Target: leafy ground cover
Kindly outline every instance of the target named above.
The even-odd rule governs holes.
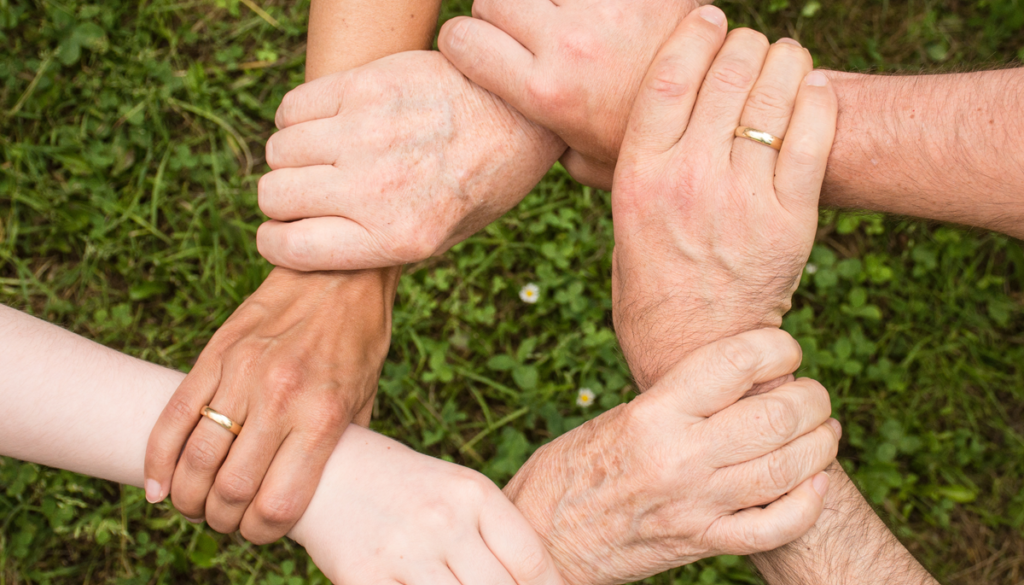
[[[272,0],[114,0],[93,4],[63,0],[0,0],[0,301],[147,360],[186,370],[217,327],[269,271],[252,242],[259,220],[255,189],[276,106],[285,91],[301,81],[307,4]],[[840,458],[883,517],[928,568],[949,583],[1018,583],[1024,576],[1024,253],[1021,243],[996,235],[875,215],[824,211],[811,263],[785,325],[806,347],[805,372],[824,381],[846,430]],[[632,396],[630,380],[610,326],[609,276],[612,241],[607,194],[581,187],[556,166],[519,208],[443,257],[409,269],[399,291],[392,351],[382,379],[374,428],[430,454],[471,466],[503,483],[537,446]],[[0,458],[0,583],[324,583],[301,549],[286,541],[262,548],[188,524],[167,505],[148,506],[139,490]],[[729,0],[723,4],[733,23],[797,38],[811,49],[821,67],[888,72],[1019,66],[1024,59],[1024,3],[1020,0]],[[650,578],[652,584],[760,582],[742,558],[721,557]],[[524,304],[517,294],[527,282],[539,285],[539,303]],[[446,3],[443,18],[468,11],[468,1]],[[582,387],[597,394],[592,407],[576,405]]]

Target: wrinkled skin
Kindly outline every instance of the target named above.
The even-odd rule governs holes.
[[[713,555],[748,554],[776,548],[800,536],[813,525],[821,512],[829,478],[822,472],[836,455],[841,429],[830,415],[828,392],[815,381],[801,378],[763,394],[739,400],[753,385],[793,373],[802,358],[799,345],[785,332],[765,328],[702,347],[682,361],[654,387],[631,402],[611,410],[539,449],[504,490],[543,538],[568,584],[603,585],[633,581]]]
[[[495,96],[471,83],[437,52],[413,51],[388,57],[350,71],[324,77],[296,88],[285,96],[277,115],[278,132],[267,143],[267,161],[273,170],[259,182],[259,204],[271,220],[260,227],[257,240],[260,253],[274,264],[298,270],[344,270],[390,266],[418,261],[441,253],[494,220],[520,201],[541,178],[565,146],[554,135],[532,124]]]
[[[501,97],[529,119],[555,132],[571,147],[561,161],[578,181],[608,190],[634,99],[651,60],[682,19],[705,0],[559,0],[474,0],[473,18],[462,17],[449,20],[440,32],[438,46],[448,59],[471,80]]]
[[[836,123],[836,97],[830,86],[808,86],[804,78],[827,82],[819,71],[811,75],[811,56],[793,41],[770,45],[764,36],[748,29],[735,29],[723,44],[724,23],[714,24],[698,16],[685,20],[648,73],[646,91],[638,97],[616,171],[612,201],[616,245],[613,258],[613,317],[623,350],[639,386],[646,389],[687,352],[719,338],[755,328],[781,325],[811,250],[817,227],[818,199]],[[740,124],[785,137],[780,154],[766,146],[733,135]],[[719,11],[707,5],[694,13]]]

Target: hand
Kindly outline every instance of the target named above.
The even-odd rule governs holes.
[[[714,22],[701,16],[719,9],[707,5],[686,18],[659,53],[637,98],[616,170],[612,201],[616,244],[613,257],[613,318],[624,353],[640,388],[647,388],[687,352],[706,343],[750,329],[780,325],[810,253],[816,231],[818,198],[836,123],[837,101],[826,77],[812,69],[809,53],[788,39],[770,46],[763,34],[739,28],[726,35],[724,19]],[[734,137],[734,130],[742,124],[784,138],[780,152],[748,139]]]
[[[352,427],[346,431],[330,461],[306,514],[290,535],[307,549],[313,561],[332,582],[342,584],[421,585],[562,585],[551,558],[528,523],[490,480],[471,470],[417,453],[405,446],[363,428]]]
[[[260,227],[257,239],[260,253],[273,264],[299,270],[344,270],[391,266],[418,261],[441,253],[489,223],[519,202],[536,184],[565,147],[557,137],[526,120],[498,98],[468,81],[439,52],[415,51],[387,57],[360,68],[318,79],[287,93],[277,113],[278,132],[267,143],[267,160],[273,171],[262,178],[258,187],[260,208],[272,219]]]
[[[461,17],[450,20],[441,29],[438,42],[439,50],[471,80],[502,98],[523,115],[558,134],[571,147],[561,161],[578,181],[608,190],[635,94],[653,57],[684,16],[707,0],[559,0],[474,0],[472,18]]]
[[[779,547],[807,532],[821,513],[829,477],[821,472],[836,455],[841,427],[829,416],[831,408],[827,391],[813,380],[799,379],[760,395],[739,400],[753,385],[793,373],[801,361],[800,347],[788,334],[774,328],[749,332],[702,347],[685,358],[653,388],[626,405],[619,406],[539,449],[505,488],[506,493],[543,538],[568,584],[602,585],[637,580],[705,557],[722,554],[748,554]]]
[[[204,518],[219,533],[241,529],[243,537],[259,545],[281,538],[304,512],[327,460],[350,420],[368,424],[377,382],[389,346],[392,303],[399,270],[350,274],[328,273],[304,274],[276,268],[258,290],[251,295],[215,334],[158,419],[148,442],[145,470],[147,500],[162,501],[169,493],[176,508],[194,521]],[[204,404],[244,426],[238,437],[199,414]]]

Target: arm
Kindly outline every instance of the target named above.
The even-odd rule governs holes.
[[[419,454],[397,442],[353,424],[331,450],[325,470],[306,511],[289,532],[334,583],[405,583],[409,585],[435,585],[439,583],[519,583],[525,585],[560,585],[560,580],[538,537],[493,483],[474,471]],[[0,304],[0,400],[4,405],[4,418],[0,428],[0,454],[142,487],[146,438],[162,409],[183,378],[183,374],[132,358]]]
[[[835,146],[830,157],[821,200],[822,204],[895,213],[988,228],[1024,238],[1024,152],[1019,138],[1024,130],[1024,67],[1012,70],[928,76],[886,76],[831,73],[840,106]],[[507,0],[475,0],[473,18],[451,19],[440,32],[439,49],[470,79],[501,97],[522,113],[564,138],[571,148],[562,161],[577,180],[609,190],[632,101],[651,59],[684,13],[701,2],[667,2],[663,0],[564,0],[556,7],[547,0],[532,2],[533,10],[506,10]]]
[[[305,509],[333,448],[351,421],[368,425],[377,382],[390,342],[391,313],[400,267],[359,273],[301,273],[278,267],[213,337],[153,428],[146,459],[146,499],[156,503],[170,495],[176,507],[189,518],[205,518],[214,529],[225,533],[240,529],[245,537],[257,543],[271,542],[285,534]],[[439,0],[388,0],[384,5],[357,0],[314,0],[311,9],[306,79],[362,65],[388,53],[429,47],[439,8]],[[198,413],[206,404],[244,426],[237,440]]]
[[[889,76],[831,73],[841,106],[837,134],[822,192],[823,203],[834,206],[875,210],[982,227],[1024,239],[1024,148],[1021,141],[1024,130],[1024,68],[941,75]]]
[[[822,515],[808,533],[790,544],[771,551],[751,556],[751,559],[769,584],[804,585],[846,584],[869,585],[937,585],[937,581],[927,572],[888,529],[857,489],[838,463],[834,462],[827,470],[830,477],[830,485]]]

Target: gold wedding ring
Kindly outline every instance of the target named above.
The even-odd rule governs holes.
[[[207,405],[201,409],[201,415],[206,417],[232,433],[237,437],[243,427],[228,417],[214,410]]]
[[[770,134],[766,132],[754,129],[744,126],[738,126],[735,131],[734,136],[748,139],[770,147],[779,152],[783,139]]]

